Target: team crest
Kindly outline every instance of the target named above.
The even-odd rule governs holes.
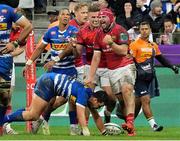
[[[55,35],[56,33],[57,32],[53,31],[52,30],[51,35]]]
[[[0,11],[4,14],[6,14],[8,12],[7,9],[3,9]]]
[[[128,41],[128,34],[126,33],[121,33],[120,36],[120,40],[124,42],[127,41]]]

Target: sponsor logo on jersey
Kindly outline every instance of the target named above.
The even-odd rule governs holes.
[[[52,49],[57,51],[66,49],[68,47],[68,43],[62,43],[60,44],[52,44]]]
[[[7,28],[7,23],[0,23],[0,30],[6,30]]]

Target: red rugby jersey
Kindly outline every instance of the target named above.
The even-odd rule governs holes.
[[[91,29],[88,23],[82,27],[79,31],[77,35],[77,39],[78,43],[84,46],[86,50],[86,64],[90,65],[92,60],[93,54],[94,48],[93,50],[94,44],[94,43],[96,35],[98,28],[94,29]],[[101,60],[99,66],[100,68],[104,68],[108,67],[106,65],[106,61],[104,57],[102,56],[101,55]]]
[[[112,47],[107,44],[106,45],[103,41],[104,37],[108,34],[111,35],[115,43],[120,45],[121,44],[128,44],[129,40],[128,34],[126,30],[121,26],[117,24],[115,24],[113,28],[108,32],[106,33],[101,29],[98,30],[96,35],[94,49],[99,50],[103,52],[105,56],[107,64],[107,68],[111,69],[112,70],[116,69],[120,67],[123,67],[129,64],[133,63],[133,61],[132,59],[127,57],[123,55],[119,55],[115,53],[112,49]]]

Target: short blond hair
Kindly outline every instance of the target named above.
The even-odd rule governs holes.
[[[88,7],[88,4],[84,2],[82,2],[78,3],[74,8],[75,13],[76,12],[83,7]]]

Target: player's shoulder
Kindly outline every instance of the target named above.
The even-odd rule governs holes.
[[[4,8],[9,9],[15,9],[9,6],[4,4],[0,4],[0,9],[6,9]],[[1,10],[1,12],[2,12],[2,11]]]
[[[59,29],[58,25],[54,26],[53,26],[48,29],[48,31],[57,30]]]
[[[127,31],[124,27],[118,24],[115,24],[114,27],[115,30],[126,31]]]
[[[68,28],[68,30],[78,30],[78,28],[77,27],[73,25],[69,25]]]
[[[0,5],[0,9],[1,11],[0,12],[3,14],[10,14],[12,10],[12,13],[16,13],[17,12],[16,9],[13,8],[7,5],[3,4]]]

